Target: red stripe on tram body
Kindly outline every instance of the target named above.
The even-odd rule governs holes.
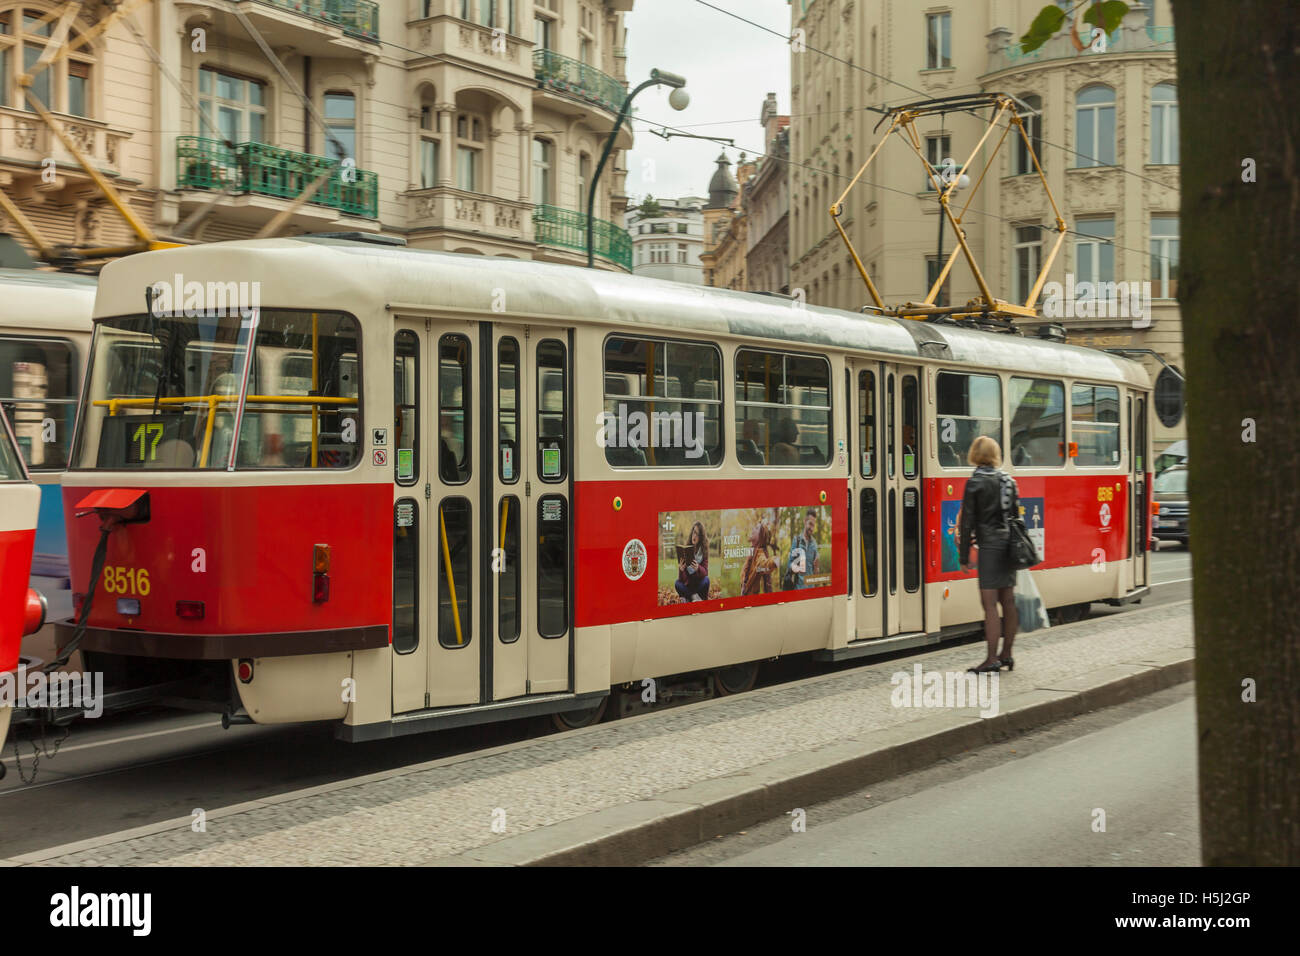
[[[109,535],[104,574],[97,585],[89,626],[177,634],[268,634],[380,625],[387,627],[391,619],[392,485],[385,483],[239,487],[148,487],[150,518],[144,523],[123,525]],[[64,507],[74,592],[85,593],[100,526],[97,516],[75,517],[76,506],[93,488],[64,487]],[[319,544],[330,545],[329,601],[313,603],[313,548]],[[204,602],[203,619],[183,619],[176,614],[176,601]],[[140,603],[140,616],[128,618],[118,612],[117,598],[137,598]]]
[[[35,529],[0,531],[0,672],[12,671],[17,667],[24,626],[26,602],[35,537]]]
[[[1034,570],[1091,564],[1101,556],[1107,563],[1125,559],[1128,554],[1128,476],[1123,474],[1083,476],[1016,477],[1027,529],[1042,528],[1044,559]],[[927,552],[925,562],[926,581],[947,581],[976,576],[976,570],[964,574],[956,563],[957,536],[956,518],[968,478],[926,478],[925,485]],[[1030,511],[1036,505],[1042,509],[1037,521]]]

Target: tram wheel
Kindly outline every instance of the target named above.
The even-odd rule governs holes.
[[[551,714],[551,720],[554,727],[561,731],[584,728],[600,722],[604,717],[609,700],[607,695],[601,699],[597,705],[589,708]]]
[[[1090,603],[1078,603],[1080,604],[1069,605],[1058,609],[1056,615],[1058,624],[1068,624],[1080,621],[1087,617],[1090,611]]]
[[[717,696],[727,696],[743,693],[752,689],[756,682],[760,664],[754,661],[716,670],[713,674],[713,682]]]

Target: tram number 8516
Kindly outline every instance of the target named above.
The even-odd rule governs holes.
[[[105,566],[103,574],[103,582],[104,590],[108,593],[126,594],[146,596],[150,593],[150,583],[147,569],[141,568],[129,568],[121,566]]]

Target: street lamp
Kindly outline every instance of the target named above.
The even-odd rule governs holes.
[[[599,179],[613,147],[617,135],[630,110],[630,106],[635,96],[650,86],[662,85],[674,88],[669,96],[669,104],[674,110],[681,111],[689,105],[690,96],[683,88],[686,83],[685,78],[670,72],[653,69],[648,80],[640,84],[626,97],[613,128],[606,143],[591,181],[587,205],[586,237],[587,267],[594,267],[594,250],[593,241],[595,196]]]

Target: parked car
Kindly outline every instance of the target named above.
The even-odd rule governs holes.
[[[1153,517],[1153,535],[1156,540],[1171,540],[1180,542],[1186,546],[1189,541],[1188,525],[1189,505],[1187,490],[1188,484],[1188,471],[1186,465],[1174,465],[1162,472],[1153,482],[1154,499],[1159,507],[1159,513]]]

